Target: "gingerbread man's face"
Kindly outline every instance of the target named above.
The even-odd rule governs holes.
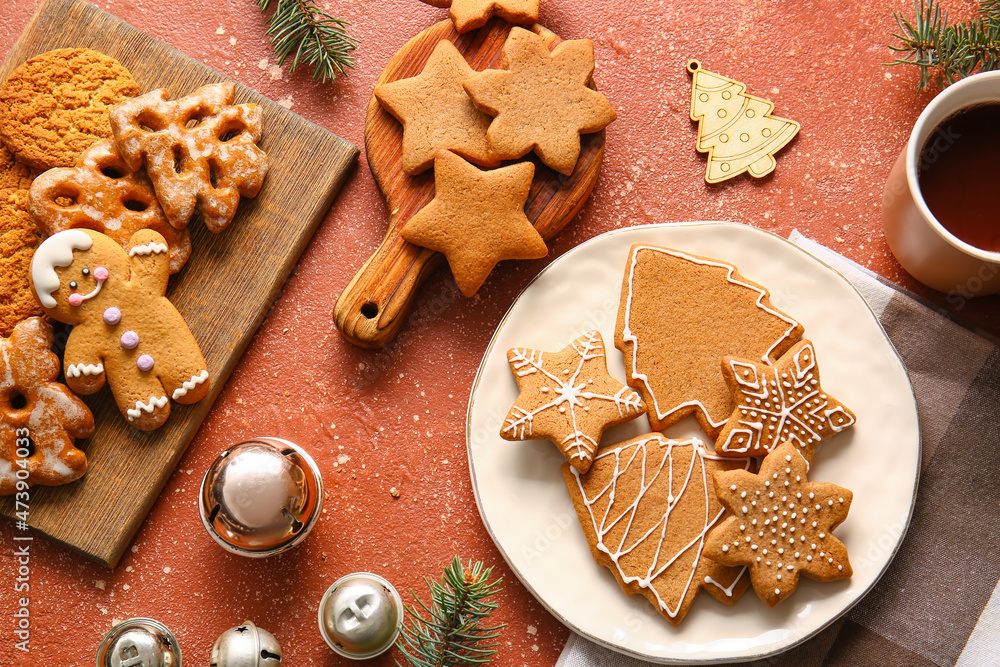
[[[54,234],[44,241],[36,251],[32,263],[31,280],[34,291],[47,314],[54,319],[69,324],[79,324],[85,320],[90,312],[103,312],[102,303],[116,281],[122,283],[128,280],[130,271],[128,257],[119,245],[104,235],[86,229],[73,229]]]

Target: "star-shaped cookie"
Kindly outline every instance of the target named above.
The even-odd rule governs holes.
[[[747,565],[750,570],[751,582],[759,597],[771,608],[795,591],[800,573],[821,582],[851,578],[852,570],[845,545],[831,532],[846,519],[853,497],[850,490],[828,483],[814,483],[807,480],[808,464],[793,444],[786,442],[776,448],[765,458],[757,475],[741,470],[714,473],[714,483],[718,498],[733,515],[709,533],[704,550],[705,555],[724,566]]]
[[[539,13],[539,0],[423,0],[428,4],[438,7],[451,7],[450,15],[458,32],[463,33],[476,29],[485,25],[492,16],[497,15],[510,23],[521,24],[531,24],[537,22]]]
[[[433,165],[437,150],[448,149],[481,166],[496,166],[500,161],[491,156],[485,133],[492,119],[475,107],[462,86],[464,80],[476,74],[453,43],[443,39],[438,43],[419,76],[378,85],[374,91],[375,96],[386,110],[403,124],[402,170],[409,175],[421,173]]]
[[[474,295],[498,261],[508,259],[535,259],[547,255],[546,244],[523,212],[534,173],[534,165],[528,161],[489,171],[482,171],[450,151],[440,150],[435,159],[435,198],[404,224],[400,232],[405,241],[445,254],[460,290],[466,296]]]
[[[856,420],[854,413],[822,389],[813,342],[801,339],[772,366],[727,356],[722,363],[722,372],[737,407],[717,438],[716,452],[724,455],[749,456],[764,456],[778,444],[787,441],[798,447],[807,461],[811,461],[818,443],[852,426]]]
[[[604,95],[588,87],[594,68],[594,49],[591,40],[571,40],[562,42],[550,53],[540,37],[531,31],[514,27],[503,47],[502,70],[486,70],[464,82],[465,88],[479,109],[495,117],[487,133],[490,148],[498,158],[517,159],[534,150],[545,164],[561,174],[569,175],[573,172],[581,150],[580,135],[600,131],[616,118],[616,113]]]
[[[516,348],[508,350],[507,359],[521,393],[506,417],[500,435],[507,440],[548,439],[556,445],[575,469],[585,473],[590,467],[604,429],[635,419],[646,411],[638,393],[613,378],[607,371],[605,347],[600,333],[595,330],[582,335],[557,354],[532,349]]]

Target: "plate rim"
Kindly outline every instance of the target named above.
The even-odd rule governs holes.
[[[511,316],[512,311],[528,290],[547,273],[579,249],[610,236],[633,232],[638,229],[711,226],[718,227],[738,227],[776,239],[814,261],[844,282],[865,306],[906,376],[914,412],[918,415],[916,395],[904,361],[870,305],[858,289],[843,273],[790,240],[770,231],[739,222],[716,220],[698,220],[642,224],[610,230],[592,237],[574,246],[548,264],[520,291],[497,324],[482,357],[470,390],[466,418],[466,451],[471,483],[480,519],[488,534],[510,570],[518,580],[549,613],[573,633],[595,644],[624,655],[661,664],[693,664],[704,665],[751,661],[769,658],[791,650],[819,634],[848,613],[874,589],[895,559],[907,535],[915,509],[920,479],[923,443],[918,419],[916,426],[917,464],[909,508],[902,531],[887,560],[868,586],[841,610],[819,626],[787,644],[773,650],[710,658],[660,656],[639,652],[594,636],[578,627],[550,605],[533,587],[513,563],[484,514],[476,472],[473,462],[473,444],[470,438],[475,395],[482,379],[484,367],[492,352],[500,332]]]

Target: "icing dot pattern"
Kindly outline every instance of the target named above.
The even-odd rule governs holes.
[[[806,476],[807,461],[793,444],[785,442],[765,458],[757,475],[740,470],[715,473],[715,486],[721,503],[736,515],[727,519],[710,533],[705,545],[705,554],[719,563],[730,566],[747,565],[750,570],[751,582],[759,596],[771,608],[795,591],[800,573],[820,581],[831,581],[851,577],[852,571],[846,547],[832,532],[847,516],[853,497],[851,491],[833,484],[809,482]],[[756,497],[768,497],[767,485],[773,479],[790,489],[789,493],[749,508],[741,502],[740,495],[744,491]],[[799,497],[806,493],[814,502],[808,506],[802,505]],[[748,520],[751,526],[764,526],[765,530],[745,531]]]

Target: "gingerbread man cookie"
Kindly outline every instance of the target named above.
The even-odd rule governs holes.
[[[67,383],[77,394],[95,393],[108,381],[123,416],[137,429],[152,430],[162,425],[170,414],[170,399],[183,404],[195,403],[207,394],[210,382],[206,364],[198,345],[179,312],[165,296],[168,278],[168,249],[162,235],[148,229],[133,233],[126,250],[108,236],[86,229],[70,229],[51,236],[40,245],[32,261],[31,284],[48,317],[74,326],[68,340],[64,357]]]
[[[87,461],[84,452],[75,447],[75,439],[89,437],[94,431],[93,415],[86,405],[63,385],[55,382],[60,372],[60,360],[51,350],[53,339],[52,327],[43,318],[33,317],[20,322],[8,338],[0,338],[0,496],[23,492],[32,484],[57,485],[77,480],[87,471]]]

